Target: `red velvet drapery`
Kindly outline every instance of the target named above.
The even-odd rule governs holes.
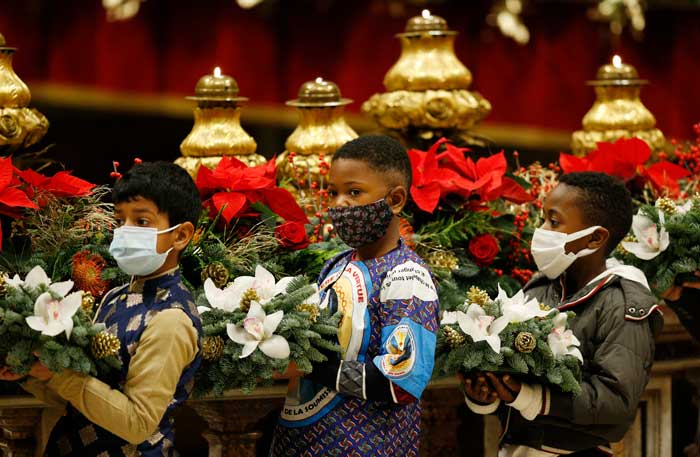
[[[9,44],[20,48],[15,60],[16,70],[26,82],[53,82],[135,92],[189,94],[198,78],[218,66],[237,79],[242,94],[259,103],[281,103],[295,96],[300,84],[319,75],[338,82],[344,95],[355,99],[354,110],[373,93],[383,90],[382,78],[399,54],[399,45],[393,34],[402,31],[406,18],[389,15],[385,2],[377,0],[327,1],[328,8],[322,12],[310,1],[276,1],[270,6],[251,11],[240,10],[233,0],[168,1],[152,0],[143,3],[138,16],[126,22],[108,23],[99,0],[4,0],[0,12],[0,29]],[[459,31],[457,54],[475,75],[473,87],[494,104],[489,121],[574,130],[594,99],[592,89],[583,85],[615,51],[653,83],[642,90],[642,99],[657,117],[658,125],[669,136],[690,137],[692,123],[700,121],[700,26],[700,9],[676,10],[652,10],[647,13],[647,28],[644,40],[638,42],[626,36],[613,48],[606,25],[591,22],[586,16],[586,5],[579,3],[536,2],[524,17],[533,37],[528,45],[520,46],[484,23],[491,1],[455,1],[442,4],[433,11],[445,17],[452,29]]]

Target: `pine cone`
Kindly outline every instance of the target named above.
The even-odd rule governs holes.
[[[524,353],[531,353],[535,348],[537,343],[535,337],[531,333],[527,332],[521,332],[516,336],[515,343],[515,347],[519,352]]]
[[[201,273],[201,278],[203,282],[208,278],[212,280],[217,288],[222,288],[228,283],[229,277],[229,272],[227,268],[220,262],[213,262],[203,269]]]
[[[671,215],[675,214],[677,210],[675,202],[671,199],[666,197],[661,197],[656,200],[655,206],[666,214]]]
[[[6,274],[2,272],[0,272],[0,295],[4,295],[6,293],[7,289],[7,281],[6,283],[7,278]]]
[[[219,336],[209,336],[202,339],[202,355],[205,360],[210,361],[217,361],[222,357],[224,348],[224,340]]]
[[[629,254],[629,252],[623,247],[622,243],[619,243],[615,249],[618,253],[623,255],[625,254]],[[629,234],[624,237],[622,241],[625,242],[636,242],[637,240],[635,236],[631,234]]]
[[[459,265],[457,257],[453,254],[449,252],[443,251],[434,251],[427,256],[426,260],[431,267],[436,268],[445,269],[450,271],[458,269]]]
[[[467,301],[470,303],[474,303],[483,306],[490,302],[490,298],[487,292],[475,286],[471,286],[467,293]]]
[[[319,307],[313,304],[302,303],[294,308],[300,312],[305,312],[309,314],[309,318],[311,322],[316,323],[320,312]]]
[[[244,312],[248,312],[249,309],[252,301],[259,301],[260,299],[255,289],[252,288],[247,290],[242,294],[240,303],[239,308]]]
[[[451,348],[455,348],[463,344],[466,340],[465,335],[451,327],[446,326],[442,328],[447,343]]]
[[[95,298],[90,292],[85,292],[82,296],[81,307],[84,312],[90,316],[93,312],[94,306],[96,302]]]
[[[118,355],[121,345],[118,338],[110,333],[103,331],[93,337],[91,343],[91,350],[95,358],[100,359]]]

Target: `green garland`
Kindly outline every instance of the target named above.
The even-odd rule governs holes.
[[[243,310],[237,309],[231,312],[215,309],[202,313],[203,332],[204,360],[196,376],[194,396],[200,396],[207,394],[220,395],[226,390],[240,388],[248,394],[259,386],[271,385],[274,381],[273,373],[284,373],[290,361],[294,362],[298,369],[307,373],[312,371],[312,364],[328,360],[328,354],[338,352],[340,348],[337,342],[337,327],[340,315],[332,315],[326,310],[308,302],[309,298],[316,292],[316,288],[308,283],[303,277],[298,277],[288,287],[286,293],[278,296],[261,306],[267,315],[282,310],[284,315],[274,334],[284,337],[290,345],[290,358],[280,359],[270,358],[257,348],[249,357],[241,358],[242,346],[230,340],[226,332],[227,324],[241,324],[247,315]],[[197,298],[198,305],[209,306],[204,293],[200,293]]]
[[[106,379],[117,370],[121,369],[121,363],[115,352],[111,355],[93,353],[95,339],[105,339],[104,326],[93,324],[89,316],[80,308],[72,317],[73,327],[69,340],[64,332],[56,336],[47,336],[29,327],[26,322],[26,318],[34,315],[35,303],[40,294],[47,292],[56,300],[64,298],[49,290],[48,285],[42,284],[35,288],[26,286],[14,287],[6,283],[0,296],[0,361],[18,375],[26,375],[38,358],[52,372],[58,373],[66,369]]]
[[[618,248],[615,253],[616,257],[626,264],[632,265],[642,270],[646,276],[653,292],[659,297],[677,282],[689,277],[700,268],[700,200],[694,198],[683,205],[678,205],[666,198],[661,198],[653,205],[645,205],[641,206],[633,224],[633,230]],[[639,224],[640,218],[647,217],[656,227],[656,232],[661,244],[661,229],[668,234],[669,242],[665,250],[660,244],[657,255],[650,259],[641,259],[629,250],[644,244],[637,237],[634,231],[634,226]]]
[[[510,322],[499,334],[501,345],[499,352],[495,352],[486,341],[474,341],[470,336],[463,332],[461,326],[456,323],[442,323],[438,333],[434,374],[435,378],[453,376],[458,373],[469,374],[479,372],[514,373],[523,381],[556,386],[565,392],[570,392],[577,395],[581,392],[581,364],[575,356],[567,354],[555,356],[546,339],[554,328],[554,317],[560,313],[553,308],[546,316],[531,319],[521,322]],[[502,316],[500,303],[487,298],[484,292],[472,287],[470,295],[475,293],[482,298],[477,300],[487,316],[498,318]],[[468,300],[457,308],[458,313],[466,313],[474,301]],[[568,312],[567,319],[574,318],[574,313]]]

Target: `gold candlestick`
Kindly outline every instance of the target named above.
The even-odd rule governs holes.
[[[291,179],[294,189],[291,189],[304,208],[311,205],[306,212],[315,213],[319,202],[310,194],[323,187],[323,167],[329,163],[333,153],[342,145],[359,136],[348,124],[343,117],[344,107],[353,101],[342,97],[337,84],[319,77],[300,86],[298,98],[285,103],[298,109],[299,115],[299,124],[285,142],[286,149],[278,159],[278,169],[281,176]],[[311,186],[317,186],[314,190]]]
[[[40,141],[47,132],[49,124],[44,115],[34,108],[29,108],[31,97],[30,90],[14,71],[12,61],[16,48],[7,47],[4,37],[0,34],[0,152],[5,154],[20,148],[26,148]]]
[[[197,82],[194,95],[185,98],[197,101],[197,106],[194,110],[194,125],[189,135],[185,138],[180,147],[183,157],[178,158],[175,163],[181,166],[194,177],[201,165],[211,168],[215,167],[223,156],[233,156],[251,167],[265,163],[266,159],[255,152],[257,146],[255,141],[240,125],[240,103],[248,100],[248,98],[240,97],[238,85],[233,77],[222,74],[218,66],[211,75],[205,75]]]
[[[400,57],[384,78],[385,93],[374,95],[362,105],[362,111],[369,115],[383,128],[396,133],[409,144],[414,133],[424,140],[429,140],[438,135],[462,136],[491,112],[491,104],[479,94],[468,90],[472,80],[471,72],[459,61],[454,52],[454,41],[458,32],[449,30],[445,20],[424,10],[422,14],[409,20],[404,33],[398,34],[402,48]]]
[[[636,70],[633,66],[623,63],[620,57],[616,55],[612,58],[612,63],[601,66],[598,71],[596,79],[586,83],[595,87],[596,100],[582,120],[583,129],[572,133],[572,152],[577,155],[584,155],[595,149],[598,142],[613,142],[620,138],[638,137],[647,143],[655,151],[663,149],[665,145],[665,139],[663,133],[655,127],[656,121],[652,113],[645,107],[640,98],[640,90],[642,85],[648,84],[648,81],[640,79]]]

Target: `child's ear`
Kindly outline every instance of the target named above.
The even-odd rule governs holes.
[[[389,195],[387,200],[391,208],[392,208],[392,212],[396,215],[400,214],[407,202],[408,196],[407,191],[405,187],[400,185],[394,188]]]
[[[599,249],[605,246],[608,241],[610,237],[610,233],[607,229],[603,227],[599,227],[592,233],[589,241],[586,248],[593,249]]]
[[[183,251],[186,247],[193,237],[195,231],[195,227],[190,221],[182,223],[178,228],[174,229],[175,240],[173,245],[174,251]]]

